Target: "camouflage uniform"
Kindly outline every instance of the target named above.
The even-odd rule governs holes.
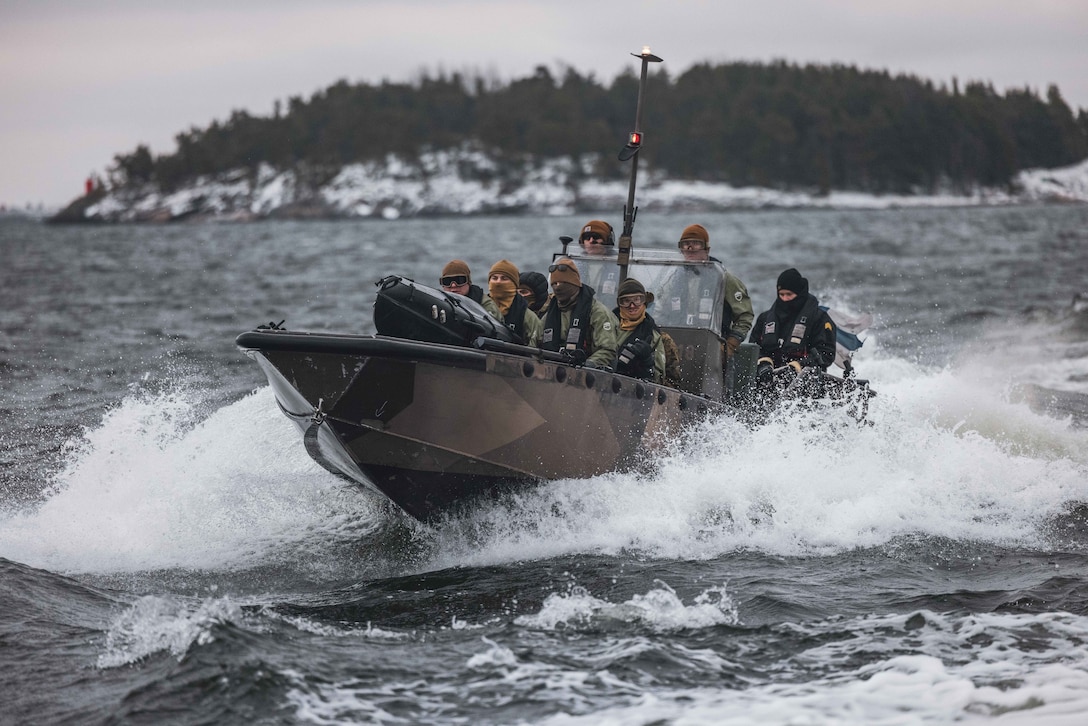
[[[681,358],[679,349],[673,338],[667,332],[661,331],[660,334],[663,346],[665,358],[665,362],[664,377],[662,382],[666,385],[674,388],[678,387],[681,379],[681,373],[680,362]]]

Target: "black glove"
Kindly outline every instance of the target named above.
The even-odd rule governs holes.
[[[756,378],[759,383],[769,383],[773,378],[774,372],[773,363],[770,358],[765,357],[760,359],[759,359],[756,370]]]
[[[644,366],[648,362],[652,362],[652,350],[649,344],[639,338],[635,338],[626,343],[618,355],[618,359],[623,365],[628,366],[634,365],[638,367]]]
[[[571,365],[579,366],[584,364],[587,357],[586,353],[583,349],[579,348],[572,350],[564,348],[560,352],[562,357]]]

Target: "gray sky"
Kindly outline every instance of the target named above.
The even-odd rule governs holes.
[[[80,194],[87,174],[105,171],[114,155],[146,142],[157,153],[172,151],[175,133],[225,117],[239,107],[258,115],[270,114],[275,99],[310,95],[344,77],[350,81],[411,80],[422,70],[460,70],[506,78],[527,76],[536,65],[568,64],[605,82],[625,67],[638,68],[630,54],[649,44],[674,77],[698,61],[766,60],[853,64],[862,68],[906,72],[948,84],[951,79],[991,81],[998,90],[1028,86],[1042,93],[1056,82],[1070,106],[1088,108],[1088,0],[633,0],[305,0],[98,0],[0,0],[0,203],[62,205]]]

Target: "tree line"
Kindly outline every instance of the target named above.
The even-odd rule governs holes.
[[[1043,96],[1028,88],[998,92],[988,83],[937,85],[927,79],[847,66],[738,62],[696,65],[674,78],[662,69],[648,76],[642,126],[646,136],[642,162],[672,177],[781,188],[838,189],[880,193],[966,189],[1007,184],[1020,169],[1068,165],[1088,157],[1088,111],[1071,109],[1053,84]],[[599,156],[593,175],[610,179],[627,173],[615,158],[633,124],[639,79],[632,70],[619,75],[606,85],[569,67],[553,72],[542,65],[530,76],[503,83],[457,73],[424,74],[414,82],[369,84],[340,81],[306,99],[294,97],[268,117],[235,110],[227,120],[178,134],[176,152],[154,156],[145,144],[115,157],[110,179],[114,185],[153,182],[169,190],[195,176],[269,164],[277,168],[305,168],[312,174],[333,173],[346,163],[382,160],[390,152],[410,159],[421,152],[476,144],[501,159]]]

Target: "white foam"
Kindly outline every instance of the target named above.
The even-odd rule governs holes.
[[[1088,619],[1067,614],[941,616],[928,612],[827,622],[805,627],[813,642],[830,641],[783,657],[783,662],[759,668],[786,675],[742,689],[646,687],[633,704],[608,707],[577,716],[559,714],[540,722],[551,724],[613,724],[661,722],[695,724],[817,723],[860,724],[971,723],[981,721],[1004,724],[1073,724],[1082,722],[1088,701],[1088,656],[1081,645]],[[806,675],[830,670],[833,675],[810,678]],[[841,668],[852,661],[863,665]],[[843,638],[844,631],[852,631],[852,637]]]
[[[430,559],[412,566],[419,569],[491,564],[588,552],[702,559],[747,549],[782,555],[828,554],[885,544],[901,536],[920,535],[1043,548],[1047,525],[1073,503],[1088,501],[1088,432],[1008,401],[1008,381],[970,365],[931,370],[893,357],[873,357],[863,364],[879,390],[871,406],[872,426],[858,426],[840,410],[797,411],[753,430],[725,416],[676,438],[640,472],[615,473],[586,480],[554,482],[440,524],[432,531]],[[317,554],[346,541],[357,541],[387,520],[375,497],[341,483],[306,457],[297,429],[281,415],[267,387],[202,419],[203,412],[183,393],[127,398],[75,444],[47,499],[33,512],[0,515],[0,557],[60,572],[113,573],[162,568],[233,569],[284,561],[303,542]]]
[[[866,362],[866,369],[881,385],[871,407],[872,426],[858,426],[839,410],[796,411],[752,430],[727,417],[707,423],[677,440],[642,474],[611,474],[587,480],[554,482],[441,527],[433,568],[551,557],[588,552],[619,554],[631,551],[668,558],[712,558],[737,550],[752,549],[779,555],[833,554],[858,547],[880,546],[902,536],[921,535],[1041,548],[1047,524],[1072,504],[1088,500],[1088,432],[1008,402],[1004,386],[977,377],[971,369],[928,370],[897,360]]]
[[[211,631],[216,624],[241,620],[242,612],[238,605],[227,599],[214,599],[196,602],[181,598],[153,596],[146,596],[139,599],[116,618],[107,631],[105,650],[98,658],[97,665],[101,668],[109,668],[132,664],[159,652],[168,651],[180,661],[192,645],[208,645],[213,639]]]
[[[684,604],[673,589],[661,581],[657,581],[657,587],[644,594],[637,594],[626,602],[616,605],[592,596],[584,587],[574,585],[567,594],[552,593],[546,598],[539,613],[517,617],[516,624],[532,628],[550,630],[569,628],[595,627],[603,620],[643,624],[658,632],[736,624],[739,620],[736,608],[723,587],[712,587],[701,593],[690,606]]]
[[[439,722],[457,705],[508,707],[520,700],[534,703],[535,724],[595,724],[662,723],[705,724],[820,723],[893,725],[934,723],[1079,724],[1088,706],[1088,652],[1081,646],[1088,618],[1059,612],[1034,615],[986,614],[956,615],[927,612],[834,619],[811,624],[781,626],[795,632],[767,635],[771,638],[789,637],[811,646],[781,650],[776,660],[745,664],[743,646],[731,662],[712,650],[695,650],[667,640],[631,636],[623,624],[608,630],[616,635],[598,647],[573,650],[561,659],[542,659],[515,644],[537,640],[525,632],[513,643],[481,638],[483,647],[465,660],[471,674],[452,679],[425,669],[410,681],[315,680],[290,671],[287,699],[302,722],[324,723],[373,718],[402,694],[410,694],[415,712]],[[518,617],[517,624],[530,628],[609,627],[599,613],[633,603],[611,604],[576,591],[547,599],[538,614]],[[613,666],[657,651],[669,651],[677,673],[667,680],[619,678]],[[683,669],[744,674],[735,687],[683,686]],[[688,629],[720,625],[709,621],[687,623]],[[619,622],[645,626],[645,618],[623,618]],[[542,707],[553,715],[540,718]]]
[[[116,572],[175,567],[228,569],[258,562],[300,540],[353,525],[352,520],[373,518],[372,500],[348,490],[306,456],[294,426],[279,412],[267,387],[200,420],[201,411],[184,393],[148,397],[130,396],[76,443],[64,470],[56,477],[50,497],[33,512],[8,515],[0,528],[0,556],[59,572]]]

